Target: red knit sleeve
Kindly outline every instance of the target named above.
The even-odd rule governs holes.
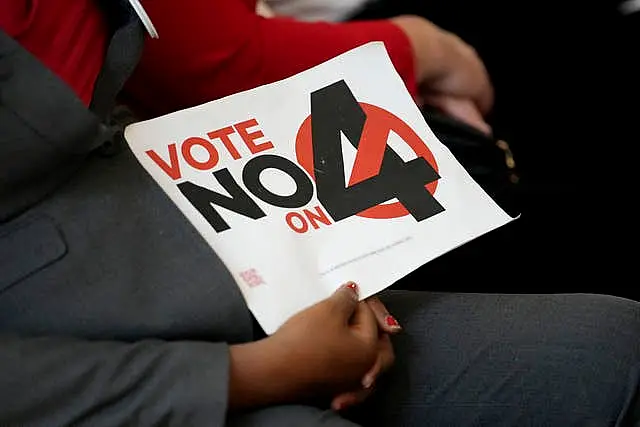
[[[155,115],[198,104],[288,77],[365,43],[372,41],[383,41],[394,64],[412,94],[416,93],[416,86],[413,55],[409,40],[402,31],[390,22],[380,21],[345,23],[305,23],[282,18],[268,19],[259,16],[241,0],[212,1],[208,0],[156,0],[144,2],[144,5],[161,38],[147,40],[141,62],[127,87],[127,96],[149,113]]]

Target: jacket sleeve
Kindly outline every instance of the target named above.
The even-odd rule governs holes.
[[[184,0],[178,3],[171,0],[146,1],[144,5],[159,34],[159,39],[147,39],[141,62],[126,88],[128,99],[144,111],[156,115],[195,105],[285,78],[312,67],[340,54],[371,41],[383,41],[398,72],[413,95],[417,92],[413,53],[409,39],[397,26],[387,21],[366,21],[345,23],[301,22],[286,18],[265,18],[258,15],[241,0],[210,1],[196,0]]]
[[[226,414],[229,358],[227,345],[218,343],[143,341],[132,343],[99,341],[84,341],[60,338],[25,338],[1,336],[0,344],[0,426],[48,426],[84,425],[93,427],[130,425],[151,426],[223,426]]]

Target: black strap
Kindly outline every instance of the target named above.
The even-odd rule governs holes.
[[[18,43],[0,29],[0,223],[14,217],[40,201],[68,179],[82,164],[89,153],[99,147],[102,154],[118,153],[124,145],[122,137],[122,126],[114,125],[110,116],[118,93],[136,66],[143,48],[143,26],[126,0],[109,0],[105,7],[105,12],[115,30],[111,38],[104,64],[96,83],[91,109],[87,109],[70,87]]]
[[[103,120],[107,119],[115,104],[116,97],[135,68],[140,58],[142,52],[144,37],[142,25],[134,15],[127,23],[116,30],[109,45],[105,61],[96,83],[90,109]]]
[[[113,25],[117,28],[112,37],[107,50],[105,61],[96,82],[90,109],[101,121],[99,132],[92,145],[91,149],[98,149],[99,153],[106,156],[110,156],[120,152],[124,149],[123,124],[113,121],[111,115],[115,105],[117,96],[139,61],[142,52],[144,41],[144,30],[138,18],[127,1],[104,3],[102,7]]]

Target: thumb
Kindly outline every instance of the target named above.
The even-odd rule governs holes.
[[[349,282],[338,288],[328,300],[328,302],[332,305],[334,310],[347,322],[349,321],[357,306],[359,299],[359,292],[357,284]]]

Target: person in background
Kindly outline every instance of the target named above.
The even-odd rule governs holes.
[[[124,147],[120,153],[100,144],[112,99],[137,63],[142,43],[142,26],[127,1],[60,0],[36,1],[0,0],[0,363],[0,425],[35,426],[247,426],[461,425],[633,425],[637,423],[640,376],[640,304],[620,298],[590,295],[487,295],[396,291],[359,302],[357,284],[340,285],[332,296],[294,316],[269,338],[254,323],[236,285],[220,260]],[[484,69],[470,49],[421,18],[339,25],[302,23],[281,19],[264,20],[256,15],[254,1],[173,1],[143,2],[161,38],[145,39],[141,61],[121,94],[140,110],[155,114],[181,108],[285,77],[359,44],[382,38],[410,91],[461,98],[483,111],[492,103]],[[300,33],[309,37],[305,49],[287,41]]]
[[[383,41],[395,66],[411,94],[422,101],[436,102],[455,111],[464,111],[468,120],[488,131],[482,116],[490,111],[493,101],[493,90],[484,67],[474,50],[453,34],[442,30],[425,19],[417,16],[402,16],[387,20],[333,24],[324,22],[306,23],[283,17],[266,18],[256,13],[257,3],[250,0],[235,0],[224,6],[202,2],[187,3],[181,7],[185,22],[189,23],[190,32],[185,32],[181,22],[173,19],[173,11],[164,1],[150,2],[146,8],[161,36],[148,44],[138,68],[126,90],[130,100],[149,114],[157,115],[176,109],[194,105],[284,78],[313,66],[369,41]],[[162,86],[165,93],[163,99],[149,103],[149,94]],[[218,29],[215,37],[208,35],[211,27]],[[139,76],[145,80],[145,84],[138,84]],[[232,27],[229,22],[242,23]],[[161,69],[162,73],[151,71]]]
[[[515,157],[519,179],[517,204],[522,217],[511,230],[500,230],[462,249],[464,253],[483,252],[482,245],[506,250],[493,250],[493,256],[470,256],[465,262],[474,261],[474,270],[499,273],[480,289],[507,291],[516,287],[524,292],[592,291],[612,293],[640,300],[640,292],[621,285],[592,284],[587,278],[594,273],[626,275],[631,266],[626,249],[617,244],[617,236],[636,226],[634,220],[608,204],[596,209],[593,196],[606,194],[605,199],[623,201],[634,192],[631,157],[623,155],[629,143],[638,140],[635,119],[639,112],[636,101],[640,95],[639,66],[630,53],[636,49],[640,15],[634,12],[633,1],[599,0],[579,3],[542,0],[527,3],[496,0],[265,0],[273,14],[308,21],[344,22],[382,20],[408,14],[420,16],[459,36],[476,50],[486,66],[496,92],[494,109],[484,120],[489,123],[495,137],[507,141]],[[565,280],[552,286],[522,286],[518,280],[545,282],[546,271],[562,271],[586,280]],[[452,272],[450,267],[461,255],[460,251],[437,260],[428,267],[433,272]],[[451,108],[445,113],[486,129],[463,108]],[[590,242],[610,249],[604,252],[582,243],[587,228]],[[457,272],[459,282],[475,279],[464,272]],[[473,290],[477,287],[463,287],[456,289]],[[598,166],[590,167],[596,157]],[[540,261],[547,267],[540,270]]]
[[[270,0],[260,1],[258,13],[264,16],[290,16],[303,21],[314,22],[320,21],[331,22],[338,22],[347,20],[366,7],[372,0]]]

